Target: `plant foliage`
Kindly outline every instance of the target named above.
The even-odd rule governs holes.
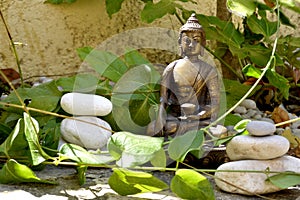
[[[118,56],[106,51],[95,50],[90,47],[82,47],[77,50],[79,57],[96,71],[97,75],[81,74],[71,77],[64,77],[45,84],[30,88],[20,87],[9,95],[5,100],[1,101],[2,110],[0,122],[0,155],[7,160],[0,172],[0,184],[34,182],[53,184],[52,182],[39,179],[30,168],[44,163],[59,164],[65,164],[65,161],[76,163],[80,185],[85,183],[85,172],[89,166],[98,167],[113,167],[113,173],[109,179],[109,186],[120,195],[129,195],[147,192],[158,192],[169,188],[167,184],[149,173],[138,171],[145,163],[154,169],[166,170],[166,160],[171,159],[178,163],[184,161],[189,152],[199,158],[203,156],[203,146],[206,141],[207,127],[200,130],[190,131],[183,135],[174,138],[150,137],[145,135],[146,126],[153,118],[159,103],[159,81],[161,77],[149,61],[139,54],[136,50],[130,49],[122,56]],[[300,39],[290,36],[278,37],[278,21],[272,21],[268,19],[267,14],[279,14],[278,18],[283,24],[293,27],[285,15],[276,7],[269,4],[263,4],[253,0],[246,1],[240,0],[227,0],[227,6],[230,11],[243,17],[243,32],[231,22],[223,21],[213,16],[197,15],[207,34],[207,39],[223,43],[223,49],[217,49],[213,52],[219,57],[225,54],[225,50],[230,52],[239,59],[243,69],[244,76],[259,79],[265,74],[265,83],[256,89],[264,88],[266,84],[271,84],[284,99],[288,98],[291,85],[290,79],[277,71],[275,67],[299,68],[299,53]],[[59,102],[63,94],[72,91],[88,93],[92,92],[109,98],[113,104],[113,113],[104,119],[113,127],[114,132],[107,145],[108,152],[96,151],[92,152],[73,144],[65,144],[58,149],[58,143],[60,136],[61,117],[66,117],[60,106]],[[194,169],[182,169],[172,168],[177,172],[171,181],[170,188],[178,197],[185,199],[215,199],[213,190],[209,180]],[[141,12],[141,19],[149,23],[166,15],[175,15],[179,20],[186,19],[194,11],[185,9],[184,2],[197,3],[191,0],[143,0],[144,6]],[[238,100],[243,97],[250,87],[236,81],[226,80],[225,87],[230,107],[235,105]],[[284,173],[269,177],[268,180],[279,187],[286,188],[295,184],[299,184],[299,174],[293,173]],[[240,120],[228,115],[227,125],[235,125],[236,135],[246,134],[245,128],[249,120]],[[120,10],[124,0],[105,0],[107,12],[110,18]],[[299,8],[295,6],[295,2],[282,0],[279,4],[299,13]],[[55,4],[76,2],[74,0],[49,0],[45,2]],[[216,146],[227,142],[235,135],[214,141]],[[273,56],[274,35],[278,41],[278,48]],[[271,62],[272,66],[265,69]],[[294,82],[299,81],[294,76]]]

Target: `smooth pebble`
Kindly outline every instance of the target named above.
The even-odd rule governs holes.
[[[110,100],[104,97],[97,95],[92,94],[72,93],[67,93],[62,96],[60,103],[63,110],[68,113],[73,115],[88,116],[104,116],[109,114],[112,110],[112,104]]]
[[[275,192],[282,190],[282,189],[274,185],[270,182],[265,180],[269,177],[264,173],[258,173],[236,172],[215,172],[215,181],[217,186],[224,191],[234,193],[250,195],[257,194],[263,194]],[[266,170],[283,172],[288,171],[292,171],[300,174],[300,159],[290,156],[284,156],[279,158],[271,160],[246,160],[230,162],[224,164],[219,166],[217,170],[240,170],[244,171],[249,170],[266,171]],[[234,185],[245,190],[242,190],[232,186]],[[226,183],[220,180],[224,180],[228,183]],[[273,174],[267,174],[270,176]]]
[[[248,135],[241,135],[235,137],[227,144],[226,148],[226,152],[230,160],[256,159],[261,160],[269,159],[273,159],[282,156],[288,152],[290,145],[289,141],[285,137],[276,135],[271,136],[259,137],[252,136]]]
[[[235,113],[243,114],[247,113],[247,109],[245,107],[241,106],[237,106],[234,110]]]
[[[64,119],[61,124],[61,130],[62,138],[66,141],[70,143],[76,144],[82,147],[89,149],[99,149],[105,147],[111,135],[111,128],[109,124],[105,121],[96,117],[90,117],[84,116],[86,117],[80,116],[82,117],[75,117],[75,119]],[[79,120],[74,120],[77,119]]]
[[[248,109],[256,109],[257,108],[256,103],[254,100],[250,99],[246,99],[239,105],[242,106]]]
[[[213,136],[218,137],[222,136],[221,135],[226,133],[227,132],[227,128],[221,125],[218,125],[214,127],[210,127],[209,130]]]
[[[246,129],[249,133],[250,135],[257,136],[261,136],[272,135],[274,134],[276,130],[276,126],[272,123],[265,121],[252,121],[247,124]]]

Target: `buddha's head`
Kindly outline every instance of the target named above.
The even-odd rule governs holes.
[[[187,21],[180,29],[179,40],[178,40],[181,52],[182,57],[186,56],[188,57],[192,56],[196,56],[200,55],[203,56],[204,51],[204,47],[206,43],[205,33],[197,18],[196,19],[195,14],[192,14]]]

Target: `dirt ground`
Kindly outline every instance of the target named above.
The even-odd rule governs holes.
[[[108,184],[108,179],[112,172],[111,169],[88,168],[86,175],[86,183],[82,186],[79,185],[75,168],[70,167],[52,166],[48,166],[43,170],[35,173],[40,178],[58,182],[58,185],[36,184],[3,185],[0,185],[0,199],[15,200],[25,199],[30,200],[41,199],[50,200],[83,199],[81,200],[89,199],[112,200],[143,200],[150,199],[173,200],[178,200],[179,198],[169,190],[158,193],[152,194],[149,193],[145,194],[126,197],[118,195],[112,190],[110,188]],[[269,199],[284,200],[300,200],[300,187],[296,187],[285,190],[276,193],[265,195],[264,196]],[[256,197],[252,197],[230,194],[222,192],[215,186],[214,182],[210,177],[210,180],[213,184],[216,200],[258,200],[264,198]],[[169,184],[173,174],[168,172],[153,172],[155,176]]]

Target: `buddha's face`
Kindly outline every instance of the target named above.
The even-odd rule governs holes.
[[[191,56],[195,56],[200,55],[201,51],[201,33],[197,31],[190,31],[182,33],[182,36],[180,42],[182,49],[184,55],[189,57]]]

